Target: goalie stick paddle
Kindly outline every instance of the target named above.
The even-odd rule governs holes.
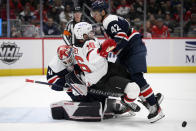
[[[40,84],[49,85],[57,87],[62,88],[62,87],[67,89],[67,87],[58,85],[56,84],[49,83],[47,82],[39,81],[28,79],[26,79],[25,82],[34,83]],[[77,87],[75,87],[71,84],[69,83],[65,83],[79,94],[82,95],[84,95],[79,91],[77,91],[79,90],[75,88]]]

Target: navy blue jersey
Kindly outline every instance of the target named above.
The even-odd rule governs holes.
[[[52,67],[48,66],[47,73],[47,77],[48,83],[54,84],[62,86],[62,88],[54,86],[50,87],[54,90],[59,91],[63,91],[63,85],[64,87],[66,82],[65,79],[65,75],[70,72],[67,71],[67,69],[65,69],[59,72],[55,72],[50,68]]]
[[[103,26],[106,31],[107,34],[118,43],[116,49],[114,50],[118,50],[125,47],[129,44],[131,44],[132,38],[137,35],[140,35],[139,31],[138,33],[133,27],[132,29],[128,21],[122,17],[115,15],[108,15],[103,21]]]

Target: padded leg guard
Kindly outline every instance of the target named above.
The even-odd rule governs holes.
[[[51,108],[52,118],[58,120],[64,119],[68,120],[83,121],[93,121],[91,122],[97,121],[101,121],[102,119],[102,106],[100,102],[77,102],[65,101],[66,100],[62,101],[51,104]]]

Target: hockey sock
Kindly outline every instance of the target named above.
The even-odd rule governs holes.
[[[144,98],[151,106],[155,104],[156,104],[156,100],[152,89],[147,83],[147,85],[141,88],[140,97],[143,102]]]
[[[134,99],[128,98],[127,94],[126,96],[125,94],[123,98],[126,103],[130,103],[136,100]]]
[[[134,74],[132,77],[133,81],[135,81],[138,85],[140,88],[140,93],[139,97],[140,97],[142,101],[147,101],[151,106],[157,103],[156,102],[156,101],[153,90],[152,89],[147,83],[143,76],[143,73],[136,73],[138,74]]]

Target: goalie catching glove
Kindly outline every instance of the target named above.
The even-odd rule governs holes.
[[[100,48],[99,48],[97,52],[101,55],[100,56],[107,58],[105,57],[107,57],[109,52],[113,50],[116,46],[117,45],[115,41],[111,39],[106,39],[102,44]]]

